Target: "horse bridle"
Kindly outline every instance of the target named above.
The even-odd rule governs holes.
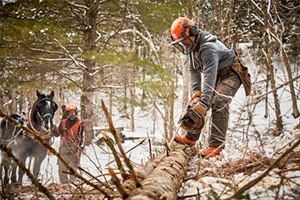
[[[32,109],[31,108],[28,116],[28,120],[30,127],[34,132],[39,133],[39,132],[34,126],[33,122],[32,117],[31,117],[34,111],[33,110],[35,110],[39,119],[37,119],[41,122],[41,126],[42,130],[47,131],[48,131],[45,126],[44,121],[43,119],[48,116],[49,116],[51,120],[51,125],[53,120],[54,114],[58,107],[57,105],[51,98],[45,97],[46,98],[42,98],[35,102]],[[50,101],[51,105],[53,104],[54,106],[52,110],[51,111],[51,107],[48,103],[46,106],[46,107],[42,113],[36,108],[38,103],[42,102],[43,101]]]

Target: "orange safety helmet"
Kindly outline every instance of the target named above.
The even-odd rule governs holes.
[[[186,17],[180,17],[176,19],[171,26],[171,37],[173,41],[171,44],[173,44],[172,45],[182,41],[183,40],[190,36],[191,36],[195,35],[194,30],[195,28],[196,30],[195,24],[193,21]],[[191,33],[191,28],[193,29]]]
[[[71,110],[73,110],[77,111],[77,109],[76,105],[71,103],[71,104],[66,105],[66,108],[65,108],[67,112]]]

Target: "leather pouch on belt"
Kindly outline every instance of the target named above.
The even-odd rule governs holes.
[[[251,77],[248,71],[248,68],[243,65],[239,60],[240,59],[236,58],[231,66],[231,67],[238,75],[242,82],[244,86],[244,89],[247,97],[250,94],[251,90]]]

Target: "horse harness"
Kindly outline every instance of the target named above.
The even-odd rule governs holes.
[[[51,98],[45,97],[46,98],[42,98],[34,103],[32,110],[31,108],[28,114],[28,127],[40,137],[44,140],[46,140],[52,137],[51,131],[46,129],[43,119],[48,116],[51,118],[51,124],[54,116],[54,114],[58,107],[57,105]],[[41,124],[41,129],[40,131],[35,128],[33,120],[33,115],[36,113],[38,120]],[[46,107],[41,114],[37,108],[37,105],[42,101],[46,101]],[[25,134],[26,136],[31,138],[34,139],[35,135],[30,132],[25,132]],[[43,133],[49,132],[46,134],[42,134],[44,135],[39,134],[43,131],[45,132]],[[51,110],[51,105],[53,105],[53,110]]]

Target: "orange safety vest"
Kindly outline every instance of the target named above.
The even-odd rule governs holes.
[[[64,131],[62,137],[60,141],[60,147],[74,147],[74,146],[78,147],[79,143],[79,129],[82,122],[81,120],[77,120],[68,130],[66,127],[66,125],[67,119],[63,119],[61,122],[62,128]]]

